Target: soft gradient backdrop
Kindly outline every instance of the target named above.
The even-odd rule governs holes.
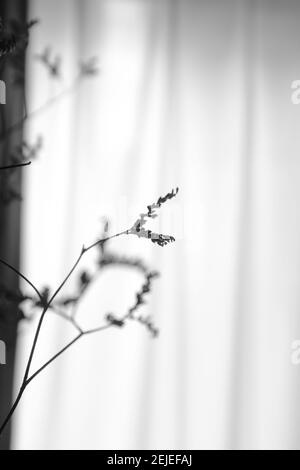
[[[23,272],[39,286],[49,284],[54,290],[72,264],[82,247],[101,232],[101,216],[109,216],[112,232],[130,227],[139,212],[173,187],[180,186],[178,198],[165,207],[160,222],[164,232],[176,235],[177,243],[163,248],[133,237],[111,242],[110,249],[141,256],[162,273],[148,307],[160,329],[160,337],[153,341],[139,324],[109,331],[83,340],[30,385],[14,421],[14,449],[102,449],[181,449],[300,448],[300,366],[291,365],[291,343],[300,337],[300,157],[300,107],[291,102],[291,82],[300,78],[300,3],[296,0],[84,0],[31,0],[30,17],[41,17],[42,23],[33,32],[28,63],[29,107],[34,109],[72,83],[79,59],[97,55],[101,74],[81,85],[27,127],[28,138],[33,140],[39,132],[44,135],[44,148],[39,160],[26,173],[26,197],[23,221]],[[85,320],[99,318],[109,309],[121,314],[133,298],[141,280],[131,273],[111,270],[100,280],[81,307],[80,314]],[[44,326],[35,366],[67,341],[72,333],[60,320],[50,317]],[[33,54],[42,52],[48,44],[62,57],[63,79],[52,81],[40,63],[31,59]],[[34,327],[23,324],[19,332],[18,371],[23,369]],[[66,289],[72,292],[72,280]]]

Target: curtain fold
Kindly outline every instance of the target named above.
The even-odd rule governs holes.
[[[100,75],[83,83],[29,124],[28,136],[44,135],[44,151],[26,175],[26,201],[23,223],[22,269],[35,284],[57,287],[84,244],[95,239],[101,229],[101,216],[109,217],[112,233],[128,228],[148,204],[178,185],[179,195],[163,212],[158,223],[161,232],[175,234],[176,243],[163,249],[129,237],[110,242],[110,250],[141,257],[161,274],[145,312],[153,315],[161,336],[153,341],[139,325],[102,333],[78,343],[30,385],[14,421],[14,448],[192,449],[299,448],[299,407],[296,397],[299,386],[300,369],[291,364],[291,343],[300,336],[298,288],[299,276],[299,126],[300,108],[291,103],[291,83],[299,77],[300,7],[298,1],[182,0],[114,0],[61,1],[30,0],[31,15],[43,20],[32,34],[30,54],[41,53],[48,44],[62,59],[62,78],[52,81],[38,62],[28,60],[28,100],[32,109],[71,85],[80,59],[99,56]],[[113,270],[102,277],[79,308],[80,321],[91,324],[108,311],[121,313],[130,303],[141,281],[131,273]],[[69,339],[72,332],[51,315],[43,327],[35,367]],[[34,327],[23,326],[20,333],[16,388],[26,357]],[[72,278],[65,291],[71,293],[75,283]],[[94,255],[82,263],[90,267]]]

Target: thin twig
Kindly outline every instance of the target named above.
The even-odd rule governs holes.
[[[26,162],[22,163],[8,165],[4,166],[0,166],[0,170],[4,170],[16,168],[21,167],[27,166],[31,164],[31,161]]]
[[[112,239],[127,234],[132,234],[152,239],[152,241],[157,241],[157,236],[161,246],[174,240],[174,238],[160,234],[153,234],[149,231],[140,228],[144,226],[147,217],[152,218],[156,216],[154,212],[157,209],[167,200],[172,198],[178,193],[178,187],[175,192],[169,193],[163,198],[159,198],[158,202],[148,207],[148,214],[142,214],[132,228],[108,237],[100,239],[86,247],[83,246],[79,255],[69,272],[50,298],[45,305],[45,299],[35,286],[23,275],[16,269],[8,263],[2,260],[0,262],[11,269],[20,276],[35,290],[44,306],[37,326],[20,390],[11,408],[0,429],[0,436],[13,415],[18,405],[27,386],[32,380],[83,336],[99,332],[114,326],[122,326],[127,319],[131,319],[139,321],[146,324],[155,336],[158,331],[153,327],[152,323],[135,316],[134,314],[139,307],[143,304],[143,297],[150,289],[151,279],[157,275],[157,273],[148,273],[146,277],[146,282],[142,286],[141,291],[137,294],[135,303],[121,319],[116,319],[111,315],[107,315],[107,323],[101,326],[83,331],[72,317],[62,316],[72,323],[79,331],[78,335],[40,367],[37,371],[30,375],[30,370],[45,315],[50,308],[53,308],[52,303],[77,267],[84,255],[95,246],[99,246]]]
[[[12,270],[14,272],[25,281],[29,284],[36,293],[41,301],[43,301],[43,299],[42,295],[34,284],[24,275],[17,269],[15,268],[10,264],[2,259],[0,259],[0,263],[5,266]]]
[[[67,350],[71,346],[81,338],[87,335],[94,334],[105,330],[110,328],[114,326],[113,322],[109,322],[105,324],[98,327],[86,330],[82,330],[79,326],[79,334],[57,353],[54,355],[26,380],[26,386],[40,373],[57,358]],[[119,322],[122,323],[131,318],[133,318],[132,314],[133,308],[130,308],[127,313],[120,318]],[[77,325],[77,323],[72,319],[73,318],[63,314],[62,317],[73,324]],[[137,307],[135,305],[134,309]],[[56,312],[57,313],[60,315],[60,313]]]
[[[64,286],[80,262],[85,253],[87,252],[95,246],[117,237],[127,233],[127,231],[124,231],[104,239],[99,240],[87,247],[83,246],[79,256],[69,272],[62,282],[51,297],[47,304],[44,308],[41,315],[36,331],[30,353],[24,376],[23,382],[26,382],[29,375],[32,362],[37,343],[40,332],[45,315],[53,301]]]
[[[78,265],[85,253],[97,245],[104,243],[107,241],[125,234],[129,231],[124,231],[114,235],[98,240],[87,247],[83,246],[79,256],[70,270],[62,282],[50,298],[50,299],[44,307],[39,320],[33,341],[20,390],[9,412],[0,429],[0,436],[13,415],[26,388],[33,378],[51,363],[73,344],[84,334],[82,331],[69,343],[60,351],[56,354],[31,376],[29,376],[32,362],[37,344],[43,321],[47,312],[51,306],[51,304],[68,280]],[[36,287],[21,273],[7,262],[0,260],[0,262],[11,269],[26,281],[36,292],[41,300],[44,300]],[[109,323],[106,327],[110,326]],[[93,332],[91,331],[86,334]]]
[[[13,415],[21,399],[23,394],[26,387],[23,383],[16,398],[7,416],[2,424],[0,428],[0,436],[9,422]]]
[[[53,306],[50,306],[52,312],[62,318],[67,321],[79,331],[77,332],[82,332],[82,330],[81,328],[75,319],[75,318],[66,314],[60,310],[57,309],[57,307],[53,308]]]
[[[0,138],[0,142],[4,141],[8,136],[21,127],[24,123],[43,112],[50,107],[55,104],[67,95],[73,92],[81,81],[82,75],[79,75],[70,86],[64,90],[48,100],[43,104],[35,110],[25,114],[23,117],[6,129],[4,134]]]
[[[57,353],[53,356],[46,362],[34,373],[26,380],[26,386],[40,373],[56,359],[62,354],[76,342],[82,337],[84,333],[80,332],[78,335]]]

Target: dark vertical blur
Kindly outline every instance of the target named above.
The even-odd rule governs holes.
[[[5,418],[11,404],[17,327],[17,312],[0,298],[0,339],[6,343],[6,365],[0,365],[0,422]],[[7,138],[3,138],[6,129],[19,119],[23,112],[23,87],[12,87],[10,80],[10,72],[6,67],[4,59],[0,59],[0,79],[6,82],[6,105],[0,105],[0,164],[5,165],[13,149],[22,142],[22,129],[19,129]],[[18,269],[19,261],[20,219],[20,201],[13,201],[8,204],[0,200],[0,257]],[[0,0],[0,15],[4,23],[9,19],[15,19],[23,24],[26,19],[27,0]],[[12,271],[0,266],[0,284],[8,288],[17,289],[19,280]],[[4,437],[0,441],[0,450],[8,449],[10,440],[10,426],[8,426]],[[17,169],[17,186],[21,187],[21,171]],[[5,171],[1,171],[0,185],[5,184]]]

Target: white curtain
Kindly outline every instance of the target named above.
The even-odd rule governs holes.
[[[254,449],[300,449],[300,407],[299,402],[300,368],[291,363],[292,342],[300,337],[300,186],[299,131],[300,107],[291,102],[291,83],[300,77],[300,3],[295,0],[250,1],[232,0],[30,0],[30,16],[42,19],[33,33],[28,62],[28,105],[32,110],[73,83],[79,60],[98,55],[100,72],[29,123],[26,136],[32,141],[40,132],[44,138],[43,152],[26,172],[23,229],[23,272],[39,286],[56,287],[70,268],[82,245],[98,237],[103,215],[110,219],[112,232],[130,227],[140,211],[177,185],[181,192],[163,211],[159,227],[178,238],[175,244],[162,248],[131,236],[111,242],[110,249],[124,254],[141,256],[161,274],[145,312],[153,315],[161,335],[154,341],[140,325],[131,325],[82,340],[29,385],[14,421],[13,445],[14,449]],[[129,305],[141,280],[131,272],[112,270],[101,278],[79,310],[83,321],[95,321],[108,311],[120,313]],[[67,341],[73,333],[62,321],[50,315],[43,327],[34,368]],[[51,80],[40,63],[31,58],[49,45],[62,57],[62,79]],[[33,325],[23,325],[20,330],[16,391],[34,332]],[[83,267],[92,263],[93,255],[82,262]],[[65,292],[75,287],[70,280]]]

